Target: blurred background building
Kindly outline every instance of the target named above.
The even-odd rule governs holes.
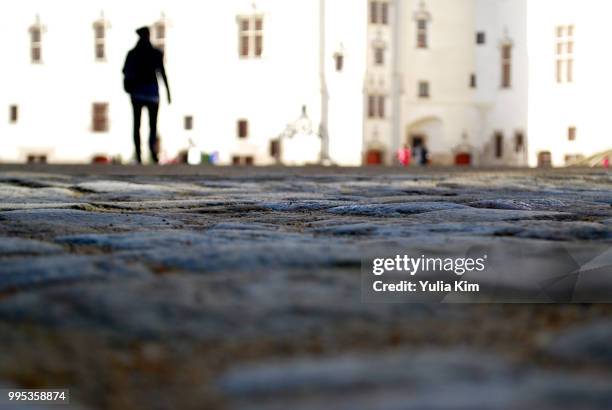
[[[612,148],[609,97],[612,93],[612,58],[605,48],[612,29],[606,20],[612,5],[596,0],[234,0],[211,3],[182,0],[22,0],[17,3],[0,3],[0,49],[4,55],[0,79],[0,103],[8,114],[0,123],[0,162],[88,162],[113,158],[128,163],[133,156],[130,102],[122,87],[122,67],[126,53],[136,42],[135,28],[150,25],[153,43],[164,50],[174,101],[170,107],[162,100],[159,129],[163,159],[199,161],[198,152],[220,164],[287,164],[332,163],[340,165],[393,164],[398,148],[426,146],[435,164],[534,166],[564,166]]]

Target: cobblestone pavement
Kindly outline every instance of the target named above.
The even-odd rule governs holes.
[[[445,238],[466,238],[484,243],[510,238],[517,241],[556,241],[580,246],[612,244],[612,174],[593,170],[549,171],[511,171],[304,169],[37,167],[1,167],[0,175],[0,383],[34,388],[71,386],[75,401],[91,409],[406,409],[611,409],[612,401],[612,308],[605,305],[379,305],[360,302],[360,248],[374,241],[434,243]]]

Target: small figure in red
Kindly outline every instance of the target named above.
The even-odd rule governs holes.
[[[399,161],[402,166],[407,167],[410,165],[412,154],[410,149],[408,145],[404,145],[404,147],[401,147],[398,151],[397,155]]]

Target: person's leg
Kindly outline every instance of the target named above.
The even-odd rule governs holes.
[[[158,103],[148,103],[147,106],[149,117],[149,127],[150,131],[149,138],[149,146],[153,162],[158,163],[159,161],[158,155],[157,134],[157,125],[159,105]]]
[[[133,117],[133,138],[134,142],[136,159],[139,164],[142,163],[141,154],[141,143],[140,134],[141,118],[143,103],[135,99],[132,99]]]

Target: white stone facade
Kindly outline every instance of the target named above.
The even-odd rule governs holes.
[[[133,29],[145,25],[164,24],[163,43],[174,100],[169,107],[162,95],[159,128],[164,158],[171,159],[191,146],[208,154],[216,153],[220,164],[232,163],[266,165],[282,162],[299,165],[322,161],[342,165],[373,163],[394,164],[396,150],[405,145],[426,144],[432,163],[443,164],[561,166],[612,147],[607,97],[612,91],[612,59],[603,46],[611,28],[603,21],[612,7],[599,0],[232,0],[213,4],[183,0],[88,0],[23,0],[18,3],[0,4],[0,49],[5,57],[0,78],[0,106],[8,110],[8,118],[0,119],[0,161],[90,162],[94,156],[120,157],[126,163],[132,156],[130,103],[122,88],[122,66],[125,55],[137,40]],[[104,25],[104,39],[96,39],[94,25]],[[250,21],[249,31],[241,31],[243,18]],[[96,58],[96,47],[103,47],[105,58]],[[97,109],[107,110],[102,117],[93,118]],[[148,133],[143,120],[143,138]],[[32,32],[40,29],[40,39]]]

